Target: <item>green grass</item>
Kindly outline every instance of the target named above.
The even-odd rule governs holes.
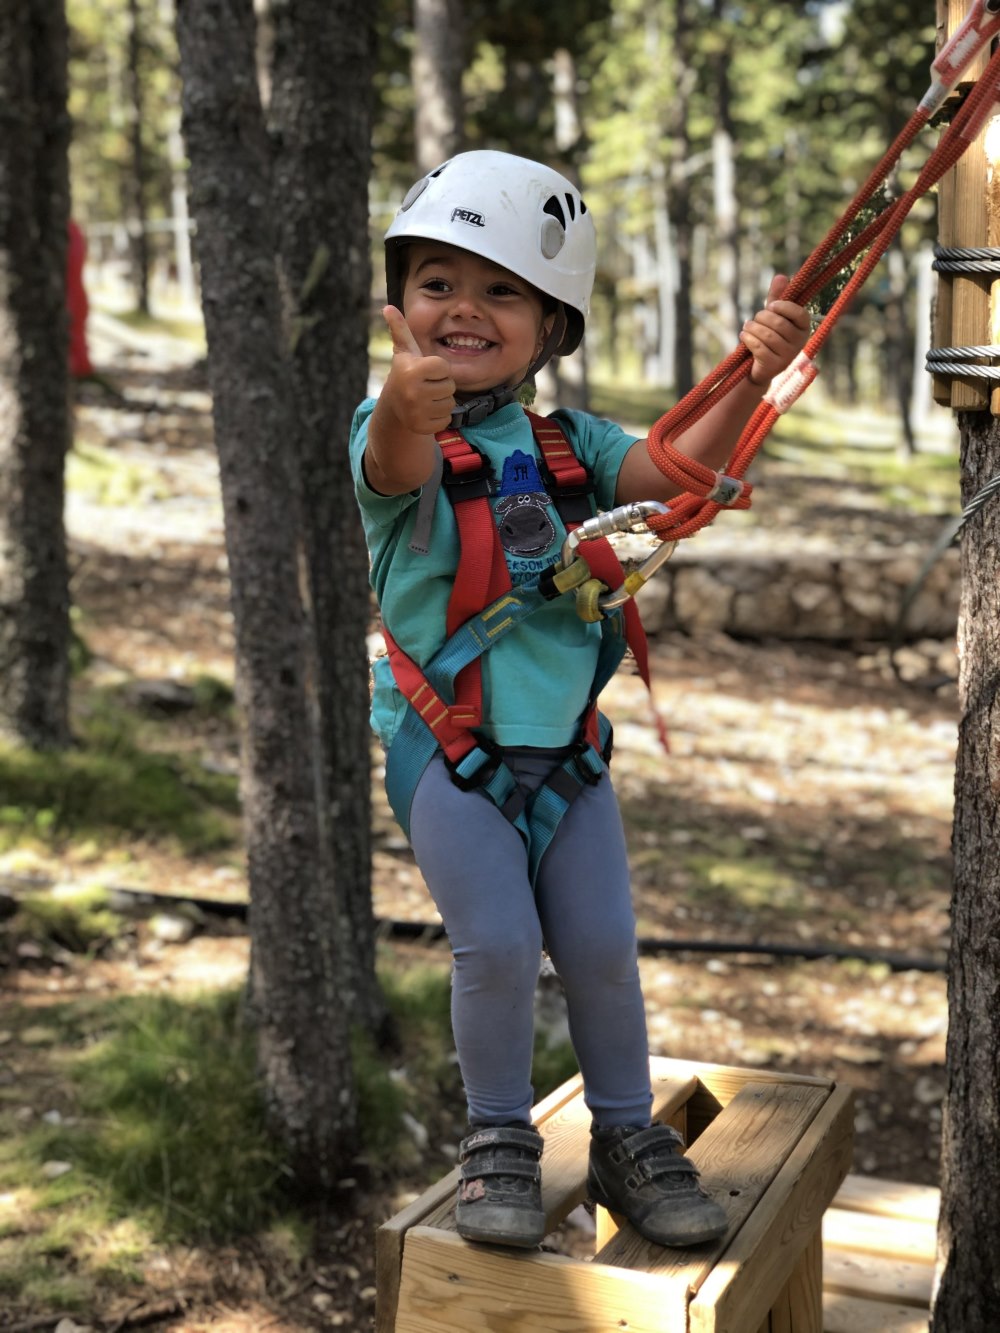
[[[148,741],[157,724],[144,722],[111,691],[92,691],[83,696],[74,721],[78,744],[63,752],[40,752],[0,743],[0,852],[31,840],[56,850],[75,840],[91,840],[104,847],[124,838],[160,839],[192,856],[238,845],[238,787],[234,778],[205,771],[194,755],[154,749]],[[226,693],[212,680],[203,687],[205,710],[217,712],[226,705]]]
[[[220,992],[184,1001],[165,996],[128,996],[90,1009],[85,1019],[67,1024],[65,1012],[47,1012],[47,1020],[61,1028],[59,1044],[49,1054],[72,1110],[59,1124],[37,1124],[21,1132],[8,1114],[0,1147],[0,1191],[28,1190],[40,1225],[28,1250],[43,1246],[75,1249],[80,1236],[112,1230],[127,1220],[139,1228],[126,1247],[135,1255],[150,1238],[192,1240],[253,1230],[279,1213],[276,1187],[282,1176],[281,1154],[266,1133],[264,1113],[253,1072],[252,1038],[242,1023],[239,993]],[[44,1162],[70,1162],[72,1170],[46,1182],[42,1170]],[[42,1034],[21,1033],[37,1051]],[[128,1258],[117,1246],[113,1266]]]
[[[945,452],[923,451],[908,459],[901,458],[898,447],[900,428],[897,416],[865,409],[845,409],[815,399],[797,404],[791,413],[780,418],[764,445],[762,455],[787,473],[841,479],[846,486],[861,486],[874,492],[873,499],[889,510],[936,513],[957,510],[959,503],[959,474],[957,449]],[[654,385],[611,382],[595,374],[590,381],[592,411],[626,426],[646,431],[677,400],[671,389]]]
[[[955,512],[960,504],[958,456],[955,452],[920,452],[907,459],[901,457],[891,437],[867,434],[868,444],[858,439],[863,433],[847,413],[801,413],[781,420],[763,448],[765,457],[788,473],[838,479],[847,487],[860,487],[872,492],[872,501],[888,510],[903,510],[919,513]]]
[[[686,895],[689,899],[701,902],[717,901],[728,909],[759,911],[766,909],[775,914],[795,918],[801,917],[803,905],[803,889],[798,879],[771,857],[763,856],[735,857],[731,859],[710,853],[685,856],[683,864],[693,881]]]
[[[24,938],[53,942],[59,946],[73,952],[87,953],[125,933],[128,924],[120,913],[111,909],[109,892],[99,884],[72,884],[55,888],[52,892],[21,895],[19,899],[18,934]]]
[[[144,463],[124,459],[113,450],[89,443],[77,443],[68,453],[66,463],[66,486],[69,491],[82,495],[102,506],[130,508],[171,497],[171,489],[155,467]]]
[[[195,996],[129,995],[110,1000],[83,998],[38,1010],[10,1006],[5,1015],[5,1055],[21,1072],[16,1086],[0,1087],[0,1295],[29,1307],[93,1313],[98,1297],[140,1282],[142,1258],[158,1245],[224,1242],[249,1233],[292,1256],[308,1254],[313,1222],[283,1187],[287,1177],[279,1146],[269,1134],[255,1066],[254,1036],[243,1023],[242,987]],[[430,1127],[444,1105],[462,1133],[465,1107],[450,1032],[450,967],[442,964],[406,969],[383,967],[381,977],[398,1030],[399,1046],[381,1053],[360,1036],[354,1041],[363,1153],[376,1176],[391,1179],[432,1169],[403,1124],[404,1111]],[[576,1070],[569,1047],[539,1039],[533,1078],[539,1098]],[[61,1116],[26,1120],[18,1113],[27,1102],[38,1112],[57,1106]],[[42,1168],[53,1162],[69,1163],[72,1169],[50,1180]],[[445,1157],[431,1154],[445,1171]]]
[[[190,342],[203,349],[205,348],[205,338],[203,322],[199,320],[148,314],[137,311],[123,311],[115,310],[113,314],[115,319],[141,332],[160,333]]]

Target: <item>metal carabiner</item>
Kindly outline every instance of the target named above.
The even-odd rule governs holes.
[[[574,558],[578,546],[584,541],[630,531],[653,515],[670,513],[669,506],[657,501],[643,501],[620,506],[584,521],[567,534],[562,546],[560,556],[563,568],[568,568]]]
[[[561,563],[567,569],[576,557],[577,548],[585,541],[618,533],[629,532],[652,515],[669,515],[670,507],[660,501],[641,501],[618,507],[587,520],[568,534],[561,548]],[[622,585],[615,591],[608,591],[597,598],[597,606],[602,613],[615,609],[629,600],[670,557],[676,548],[677,542],[663,542],[640,567],[628,575]]]

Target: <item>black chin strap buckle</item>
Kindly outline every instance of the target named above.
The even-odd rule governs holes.
[[[493,413],[516,399],[515,391],[505,386],[498,387],[458,405],[451,415],[452,428],[459,429],[464,426],[474,426],[480,423]]]

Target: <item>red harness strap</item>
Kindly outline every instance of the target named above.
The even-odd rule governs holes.
[[[512,587],[489,497],[490,464],[456,429],[439,432],[436,438],[444,459],[443,485],[451,499],[460,541],[460,557],[446,615],[446,630],[448,637]],[[482,719],[482,684],[481,661],[477,659],[461,671],[455,681],[455,703],[467,714],[475,717],[467,726],[478,726]]]
[[[577,457],[560,425],[552,419],[527,412],[532,429],[550,475],[556,486],[555,504],[559,509],[559,492],[590,493],[591,479],[586,468]],[[647,640],[636,603],[631,597],[622,607],[626,639],[640,675],[648,690],[659,737],[665,749],[669,749],[667,731],[653,700]],[[594,576],[610,589],[618,588],[624,580],[624,572],[611,544],[602,538],[587,543],[582,553]],[[567,530],[573,530],[590,512],[578,519],[562,513]],[[596,732],[596,709],[592,709],[586,724]]]
[[[383,633],[391,662],[393,676],[397,686],[420,716],[449,760],[455,763],[465,756],[476,742],[471,730],[481,723],[481,706],[473,707],[458,701],[449,705],[437,694],[418,665],[399,647],[383,623]]]

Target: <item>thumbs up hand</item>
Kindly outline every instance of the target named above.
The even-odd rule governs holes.
[[[392,338],[393,354],[391,367],[381,397],[401,427],[415,435],[432,435],[448,426],[455,406],[455,384],[446,361],[440,356],[424,356],[402,312],[389,304],[382,311]]]

